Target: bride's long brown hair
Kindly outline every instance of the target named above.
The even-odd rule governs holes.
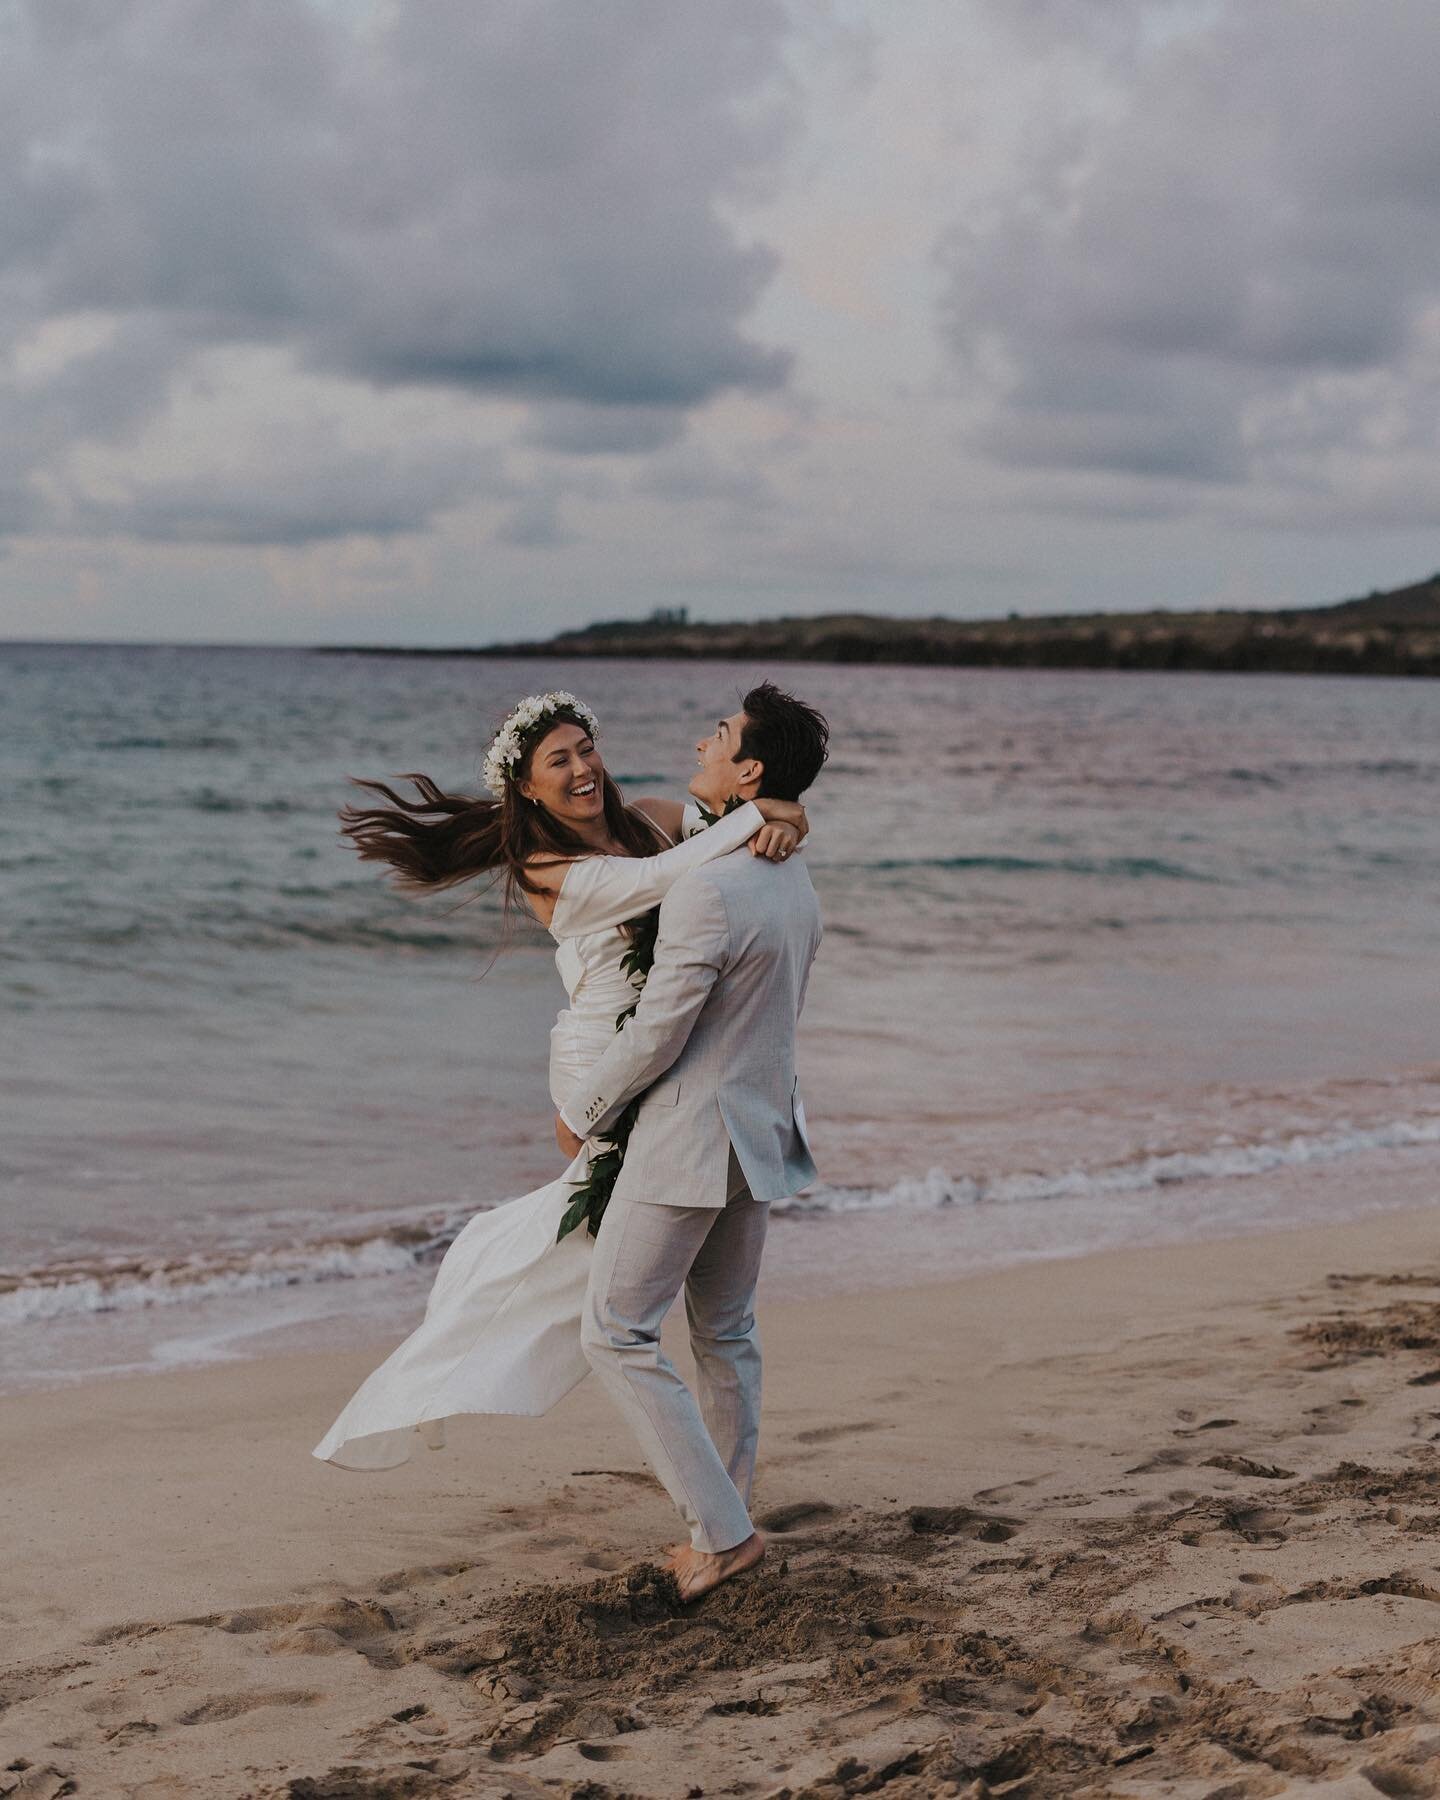
[[[536,855],[574,856],[594,854],[593,847],[541,806],[524,801],[517,784],[527,778],[535,751],[557,725],[572,724],[589,735],[589,725],[571,709],[562,707],[547,713],[521,737],[522,749],[499,800],[444,792],[427,774],[409,773],[397,778],[413,784],[420,798],[409,800],[381,781],[350,777],[353,784],[384,796],[390,807],[345,806],[340,812],[341,827],[362,859],[389,864],[396,887],[409,893],[439,890],[487,873],[504,880],[504,905],[508,916],[517,890],[531,894],[541,891],[524,866]],[[651,855],[669,843],[645,815],[627,806],[607,772],[603,777],[603,815],[610,838],[635,856]]]

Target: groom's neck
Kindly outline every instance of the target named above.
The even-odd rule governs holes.
[[[728,794],[720,798],[716,809],[722,816],[727,812],[735,809],[742,804],[758,797],[758,784],[751,783],[736,787]]]

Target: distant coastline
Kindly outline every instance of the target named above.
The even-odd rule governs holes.
[[[1440,578],[1440,574],[1410,586],[1309,609],[1082,614],[978,620],[939,617],[903,619],[858,612],[735,623],[690,622],[682,609],[660,611],[648,619],[600,622],[543,640],[449,647],[407,647],[357,644],[315,647],[326,654],[511,658],[663,658],[1138,670],[1324,673],[1440,676]]]

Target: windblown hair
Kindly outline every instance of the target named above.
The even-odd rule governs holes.
[[[757,759],[764,765],[758,793],[763,797],[796,801],[812,783],[828,757],[829,726],[823,714],[767,681],[746,692],[742,703],[746,721],[734,760]]]
[[[517,784],[527,777],[535,750],[558,724],[570,723],[589,733],[588,724],[567,708],[546,714],[522,739],[523,748],[499,800],[445,792],[425,774],[410,773],[398,778],[413,783],[420,798],[407,799],[382,782],[351,777],[354,784],[379,794],[392,803],[389,807],[342,807],[341,826],[362,859],[388,864],[394,872],[394,885],[405,893],[438,890],[487,873],[504,882],[504,908],[509,915],[517,891],[533,894],[541,890],[524,866],[535,856],[577,857],[594,853],[591,846],[541,806],[525,801]],[[651,855],[668,842],[642,813],[626,806],[619,790],[606,773],[602,787],[605,824],[612,838],[635,856]]]

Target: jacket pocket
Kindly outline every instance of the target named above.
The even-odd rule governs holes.
[[[680,1096],[681,1082],[677,1079],[667,1081],[661,1080],[645,1094],[645,1103],[666,1106],[675,1106]]]

